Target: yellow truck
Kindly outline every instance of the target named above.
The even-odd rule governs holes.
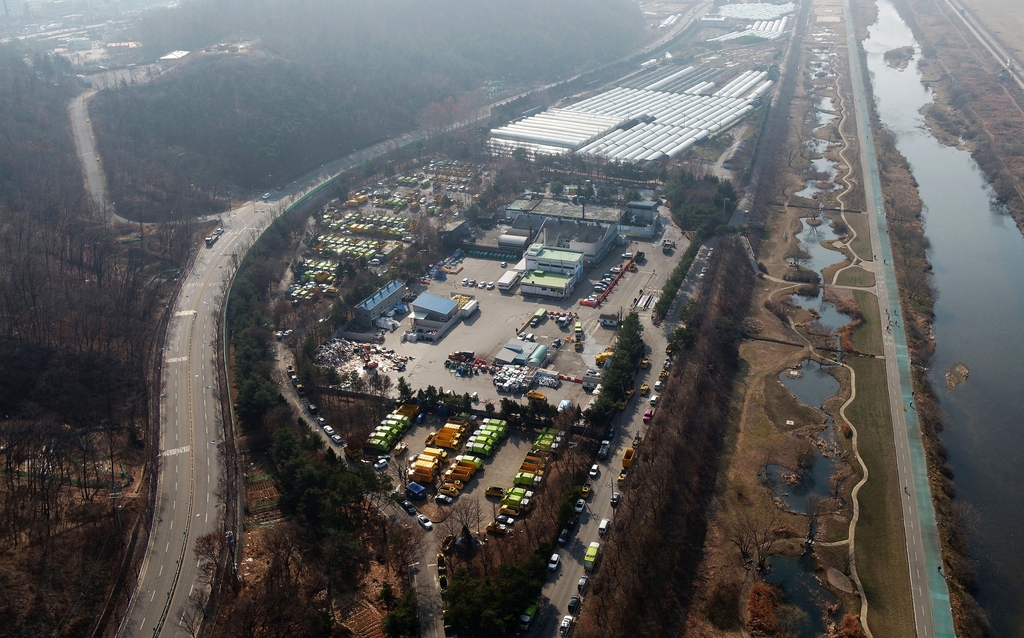
[[[548,398],[544,394],[530,389],[526,396],[530,399],[539,400],[545,400]]]
[[[599,367],[603,366],[606,361],[613,356],[614,352],[613,348],[609,348],[596,355],[596,363]]]
[[[623,455],[622,462],[623,468],[628,468],[632,466],[634,462],[635,458],[635,448],[630,447],[625,450]]]

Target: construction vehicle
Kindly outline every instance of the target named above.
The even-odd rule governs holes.
[[[598,367],[602,367],[608,359],[612,357],[614,353],[614,349],[609,347],[604,351],[596,355],[596,364]]]
[[[546,401],[547,397],[542,393],[532,390],[527,392],[526,396],[530,399],[538,400],[542,400]]]
[[[630,447],[625,450],[623,455],[622,462],[623,468],[628,468],[632,466],[634,462],[635,458],[635,448]]]
[[[588,499],[591,493],[592,489],[592,484],[588,482],[584,484],[581,493],[582,498]]]
[[[354,461],[358,461],[362,459],[364,455],[362,450],[353,448],[347,445],[343,447],[344,454]]]

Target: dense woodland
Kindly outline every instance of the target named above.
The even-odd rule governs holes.
[[[183,262],[183,229],[166,227],[141,242],[121,243],[122,235],[96,218],[88,205],[65,106],[79,87],[64,59],[34,55],[13,46],[0,46],[0,433],[0,614],[5,619],[4,636],[84,635],[99,622],[130,532],[146,506],[148,493],[139,471],[149,418],[149,363],[166,297],[162,279],[155,275]]]
[[[346,153],[420,126],[445,127],[508,91],[571,75],[574,69],[619,57],[637,42],[644,30],[638,7],[619,0],[567,0],[508,3],[360,1],[298,3],[272,0],[254,6],[249,2],[200,0],[174,9],[158,10],[143,20],[135,37],[144,43],[147,60],[173,49],[196,50],[240,37],[259,40],[247,54],[197,54],[193,60],[153,80],[99,93],[91,105],[112,195],[122,216],[162,219],[181,212],[180,192],[198,193],[187,205],[187,214],[200,214],[218,205],[209,197],[275,187]]]

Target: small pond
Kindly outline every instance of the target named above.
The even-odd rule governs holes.
[[[815,560],[810,554],[802,557],[773,556],[770,561],[771,570],[766,577],[766,582],[779,586],[783,590],[787,602],[798,608],[802,613],[793,626],[791,636],[798,638],[815,638],[826,632],[822,611],[825,604],[836,604],[836,598],[822,587],[814,576]]]
[[[822,241],[832,241],[841,237],[831,227],[828,218],[816,226],[810,224],[808,219],[801,219],[803,228],[799,237],[801,249],[809,255],[809,259],[803,260],[801,265],[820,274],[822,270],[845,259],[843,253],[821,246]],[[820,287],[817,297],[808,297],[797,295],[792,296],[794,303],[803,309],[812,309],[819,314],[819,323],[828,328],[836,330],[850,321],[848,316],[838,311],[830,304],[823,301],[824,288]]]

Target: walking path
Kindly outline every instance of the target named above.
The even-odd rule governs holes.
[[[884,313],[892,324],[883,335],[883,341],[898,474],[905,493],[902,503],[916,630],[920,638],[955,637],[947,585],[941,571],[941,548],[931,495],[926,456],[919,423],[913,405],[911,366],[904,328],[900,321],[902,315],[895,275],[874,145],[864,87],[864,80],[849,0],[844,0],[843,5],[847,36],[851,83],[865,189],[867,214],[876,231],[871,236],[872,253],[883,257],[882,267],[875,263],[876,287],[880,313]]]

